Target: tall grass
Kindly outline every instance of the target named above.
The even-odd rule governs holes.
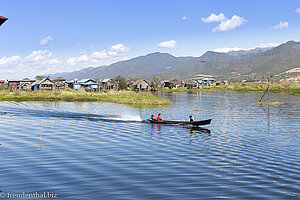
[[[83,101],[81,102],[88,101],[94,101],[111,102],[123,104],[140,105],[169,105],[170,101],[166,99],[155,96],[150,93],[136,93],[132,91],[113,91],[105,93],[87,92],[83,90],[76,91],[74,90],[66,90],[44,91],[43,90],[37,91],[16,91],[14,92],[6,90],[0,90],[0,101]]]
[[[217,86],[204,86],[203,85],[201,89],[188,89],[185,87],[183,87],[175,89],[164,88],[163,91],[166,92],[192,92],[201,91],[214,92],[217,90],[225,90],[241,92],[265,92],[267,88],[268,84],[266,83],[230,83],[232,84]],[[286,82],[271,82],[270,85],[269,92],[272,93],[281,93],[293,95],[300,95],[300,83]]]
[[[228,90],[242,92],[265,92],[267,88],[268,84],[266,83],[233,83],[235,84],[231,84],[222,86],[218,86],[214,87],[215,89],[224,90]],[[300,95],[300,83],[284,82],[271,82],[270,85],[269,92],[272,93],[281,93],[293,95]]]

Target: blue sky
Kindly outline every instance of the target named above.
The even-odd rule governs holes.
[[[38,74],[79,70],[85,67],[107,65],[114,62],[154,52],[167,52],[177,56],[199,56],[209,50],[225,51],[231,49],[246,49],[261,46],[270,46],[286,42],[290,40],[300,41],[300,8],[300,2],[292,0],[281,1],[277,0],[251,1],[246,0],[242,1],[230,0],[225,1],[217,0],[206,1],[194,0],[125,0],[106,1],[96,0],[2,0],[0,10],[0,15],[10,19],[0,27],[0,79],[14,78],[33,77]]]

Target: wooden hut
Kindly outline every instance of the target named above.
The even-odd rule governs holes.
[[[202,79],[203,84],[209,86],[213,85],[215,80],[216,79],[210,78],[206,78]]]
[[[136,91],[147,91],[151,90],[151,87],[149,83],[145,80],[137,80],[133,85],[133,89]]]
[[[83,79],[78,81],[79,85],[87,91],[96,91],[98,86],[98,82],[96,80],[89,78],[87,79]]]
[[[8,86],[9,90],[16,90],[18,87],[21,81],[19,80],[8,80]]]
[[[114,80],[110,78],[105,78],[107,79],[102,79],[104,80],[100,81],[100,88],[104,90],[110,90],[115,89],[115,82]]]
[[[66,81],[67,85],[68,83],[68,88],[71,88],[76,90],[80,88],[80,85],[78,79],[74,79],[70,81]]]
[[[54,82],[49,78],[43,78],[42,80],[38,81],[35,82],[32,87],[33,90],[54,90]]]
[[[63,77],[59,77],[53,80],[55,89],[63,89],[67,88],[68,84],[66,83],[66,79],[62,78]]]
[[[37,81],[32,79],[26,78],[25,78],[21,80],[18,86],[18,89],[23,91],[27,91],[32,89],[32,85]]]

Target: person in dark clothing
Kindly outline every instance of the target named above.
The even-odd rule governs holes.
[[[195,121],[194,117],[190,115],[189,118],[190,118],[190,122],[194,122]]]

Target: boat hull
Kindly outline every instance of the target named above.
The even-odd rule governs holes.
[[[160,120],[162,121],[153,120],[149,119],[150,124],[151,123],[160,124],[177,124],[188,125],[199,126],[206,125],[210,124],[212,119],[197,121],[192,122],[182,121],[176,121]]]

